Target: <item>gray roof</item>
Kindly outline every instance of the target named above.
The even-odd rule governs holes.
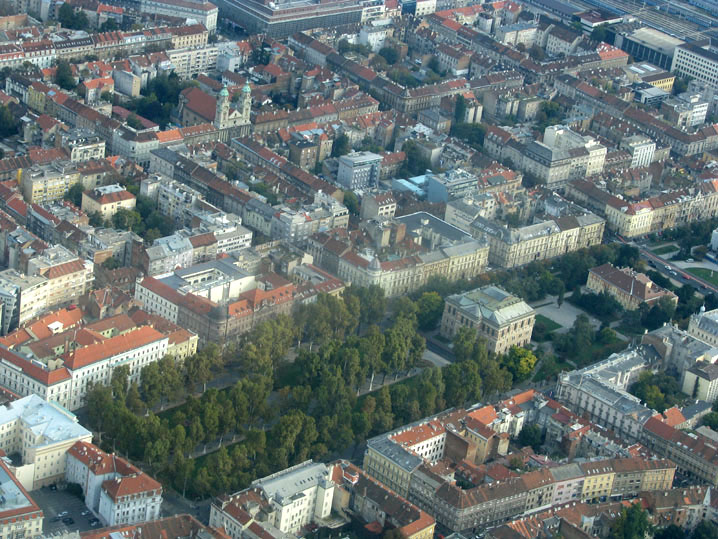
[[[496,286],[490,285],[467,292],[447,297],[446,301],[462,311],[466,315],[470,316],[476,321],[486,320],[496,326],[501,326],[534,314],[534,310],[520,298]]]
[[[389,438],[389,435],[385,434],[367,441],[367,445],[394,463],[407,472],[412,472],[422,464],[423,460],[416,455],[410,452]]]
[[[261,479],[255,480],[252,484],[252,486],[261,488],[268,499],[273,499],[280,503],[289,502],[296,497],[301,496],[304,491],[310,488],[317,486],[322,482],[329,479],[329,469],[324,463],[314,463],[310,460]]]
[[[585,475],[583,471],[577,463],[571,463],[548,469],[555,481],[563,481],[575,478],[583,477]]]
[[[406,225],[407,232],[412,232],[424,227],[428,227],[435,233],[450,242],[461,242],[472,237],[462,230],[426,212],[417,212],[406,216],[397,217],[396,220]]]

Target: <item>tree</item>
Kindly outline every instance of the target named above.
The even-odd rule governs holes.
[[[6,138],[16,134],[19,128],[19,122],[13,115],[8,107],[3,104],[0,108],[0,137]]]
[[[654,535],[654,539],[686,539],[686,533],[681,527],[674,524],[668,526],[657,531]]]
[[[382,47],[378,53],[381,56],[386,60],[387,64],[392,65],[396,64],[399,59],[399,52],[395,49],[391,47]]]
[[[75,80],[72,74],[72,70],[69,63],[64,60],[60,60],[57,65],[55,77],[55,83],[62,88],[66,90],[70,90],[74,89],[76,85]]]
[[[512,375],[515,382],[521,382],[527,380],[533,371],[536,363],[537,359],[533,352],[524,348],[512,346],[509,351],[504,357],[502,363]]]
[[[82,201],[83,185],[79,182],[72,185],[64,195],[64,199],[73,203],[77,208],[81,207]]]
[[[340,157],[349,153],[351,149],[348,138],[345,134],[341,134],[333,141],[331,156],[334,157]]]
[[[519,432],[518,442],[522,447],[531,446],[536,451],[538,452],[543,442],[543,436],[541,428],[535,424],[530,423],[524,425],[520,433]]]
[[[405,177],[412,176],[416,176],[425,174],[427,170],[431,169],[431,163],[429,159],[423,155],[419,147],[415,141],[409,140],[403,144],[402,149],[406,153],[406,158],[399,172],[399,176]]]
[[[437,57],[433,55],[427,64],[428,68],[437,73],[440,73],[441,70],[439,62]]]
[[[455,123],[460,123],[464,122],[464,120],[466,113],[466,100],[462,95],[458,95],[456,99],[455,107],[454,116]]]
[[[97,211],[90,213],[89,216],[88,222],[90,226],[95,227],[100,227],[104,226],[104,221],[101,214]]]
[[[64,3],[58,11],[58,20],[63,27],[76,30],[86,30],[89,26],[89,22],[87,16],[83,10],[75,11],[73,7],[68,3]]]
[[[126,122],[128,126],[136,130],[140,130],[144,127],[140,119],[136,114],[132,113],[127,117],[128,118]]]
[[[99,29],[100,32],[110,32],[119,30],[119,27],[114,19],[110,18],[103,22]]]
[[[541,47],[535,44],[529,49],[529,54],[531,58],[537,61],[542,61],[545,57],[545,53]]]
[[[594,28],[591,34],[591,39],[594,41],[605,42],[607,37],[607,33],[608,24],[602,24]]]
[[[444,309],[444,301],[438,293],[434,292],[424,292],[417,301],[418,312],[417,315],[419,328],[425,331],[427,331],[435,328],[437,324],[441,319]]]
[[[343,201],[349,212],[353,215],[359,215],[359,202],[356,194],[348,190],[344,190],[344,197]]]
[[[702,520],[697,526],[693,532],[691,539],[716,539],[718,536],[718,526],[714,523],[707,520]]]
[[[129,210],[123,208],[119,208],[112,217],[112,223],[114,228],[124,230],[135,230],[141,223],[142,218],[137,211]]]
[[[610,539],[645,539],[646,535],[652,531],[652,526],[650,523],[648,512],[643,509],[639,503],[635,503],[629,508],[623,508],[619,517],[612,524],[609,536]]]

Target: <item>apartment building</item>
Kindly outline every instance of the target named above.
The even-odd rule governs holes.
[[[78,441],[68,450],[65,477],[66,482],[79,484],[82,488],[86,506],[101,519],[104,525],[109,526],[136,524],[153,520],[159,518],[162,499],[162,486],[154,479],[124,459],[114,454],[109,455],[91,443],[84,441]]]
[[[46,300],[48,284],[48,280],[42,276],[22,274],[13,269],[0,270],[0,299],[2,303],[2,333],[6,334],[26,321],[38,316],[48,308]]]
[[[549,259],[580,249],[601,243],[606,221],[591,212],[581,215],[560,217],[517,228],[512,228],[478,217],[471,225],[473,236],[483,235],[489,242],[489,261],[492,265],[504,268],[510,268],[527,264],[534,261]]]
[[[4,460],[0,460],[0,489],[5,500],[0,508],[0,534],[4,537],[12,538],[33,537],[41,537],[43,533],[44,514],[42,510],[32,498]]]
[[[136,207],[136,197],[118,184],[99,186],[91,190],[83,192],[81,209],[88,214],[99,213],[102,217],[104,221],[110,219],[119,209],[132,210]]]
[[[660,416],[650,418],[645,424],[640,442],[658,454],[674,462],[677,467],[677,471],[697,480],[707,483],[712,486],[718,486],[718,450],[716,446],[716,442],[698,433],[688,433],[677,429],[661,421]]]
[[[181,78],[188,79],[199,74],[214,71],[216,66],[219,50],[216,45],[207,45],[199,47],[190,47],[165,51],[166,54],[172,66],[174,66],[174,72]]]
[[[70,187],[81,180],[80,174],[75,165],[68,162],[57,161],[48,165],[42,166],[35,165],[21,171],[20,189],[26,202],[38,204],[46,204],[57,200],[61,200]]]
[[[663,297],[677,306],[678,298],[674,293],[658,286],[646,275],[635,271],[630,268],[615,268],[610,262],[590,269],[586,285],[587,289],[596,294],[606,292],[610,295],[626,310],[636,310],[643,304],[650,306],[658,303]]]
[[[105,158],[105,141],[91,130],[87,129],[81,129],[75,128],[66,133],[61,133],[57,135],[56,144],[63,149],[69,154],[71,162],[83,162],[91,160],[99,160]]]
[[[487,286],[460,294],[446,297],[440,332],[446,338],[451,340],[461,327],[474,328],[478,334],[486,338],[488,351],[498,354],[506,353],[513,346],[524,346],[530,342],[535,319],[535,311],[519,297],[515,296],[496,286]]]
[[[708,84],[714,88],[718,88],[718,54],[709,49],[695,44],[687,43],[677,46],[675,49],[672,62],[671,71],[685,77],[689,77]]]
[[[653,162],[656,146],[655,142],[649,138],[642,135],[635,135],[621,139],[620,148],[627,151],[631,154],[631,161],[630,168],[640,168],[649,166]]]
[[[337,182],[347,189],[354,190],[377,186],[379,179],[382,156],[369,152],[353,152],[339,158],[338,163]]]
[[[21,462],[10,466],[11,470],[25,489],[31,491],[64,479],[68,451],[77,441],[90,442],[93,434],[79,424],[76,417],[64,408],[52,402],[47,402],[36,395],[29,395],[0,407],[0,448],[7,454],[17,454],[21,456]]]
[[[387,192],[374,195],[369,193],[361,198],[361,205],[360,216],[362,220],[373,219],[377,219],[381,220],[394,218],[396,210],[397,204],[391,192]]]

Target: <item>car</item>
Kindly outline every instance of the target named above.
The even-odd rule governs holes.
[[[665,265],[664,267],[665,269],[670,271],[671,269],[672,268],[668,265]]]
[[[685,261],[688,262],[694,262],[694,259],[690,258],[689,258]]]
[[[50,484],[50,490],[55,491],[57,490],[57,486],[56,484],[52,484],[51,486]]]
[[[58,522],[62,520],[62,517],[58,516],[54,516],[56,517],[53,517],[51,521],[54,522]]]
[[[670,271],[670,275],[674,276],[674,277],[678,275],[675,271]]]
[[[61,517],[65,517],[69,515],[69,511],[63,511],[57,514],[59,515],[57,516]]]
[[[89,521],[90,526],[94,527],[95,526],[99,525],[100,523],[99,519],[95,518],[94,518]]]
[[[91,511],[86,509],[81,512],[81,516],[87,516],[91,514]]]
[[[71,518],[71,517],[67,517],[62,519],[62,522],[67,525],[71,525],[74,524],[74,519]]]

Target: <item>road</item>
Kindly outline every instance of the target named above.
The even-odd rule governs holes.
[[[694,287],[697,291],[704,295],[710,293],[718,294],[718,288],[710,283],[694,275],[688,273],[674,262],[666,260],[648,250],[648,249],[634,242],[628,241],[618,236],[620,242],[632,245],[638,248],[642,258],[648,261],[648,264],[654,268],[658,272],[663,274],[670,279],[677,282],[681,285],[687,284]]]

